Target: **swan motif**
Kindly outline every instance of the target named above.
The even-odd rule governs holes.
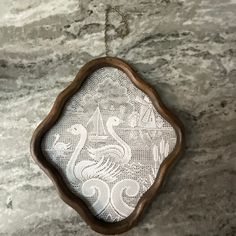
[[[56,152],[58,156],[66,157],[65,156],[65,151],[71,147],[71,144],[67,143],[69,144],[62,143],[64,142],[59,142],[58,140],[60,139],[60,135],[59,134],[55,134],[52,136],[56,138],[55,139],[52,145],[52,147]]]
[[[77,183],[78,180],[83,181],[85,181],[92,178],[97,178],[110,182],[112,182],[116,180],[116,176],[118,175],[120,171],[118,170],[119,166],[118,165],[117,167],[115,163],[111,163],[109,159],[102,158],[98,161],[92,160],[84,160],[77,162],[77,160],[81,152],[85,145],[87,138],[87,131],[85,127],[83,125],[79,124],[75,124],[70,129],[66,130],[74,135],[80,135],[80,139],[74,150],[68,163],[66,169],[66,173],[67,177],[71,183]]]
[[[109,117],[106,124],[107,129],[110,135],[117,141],[119,145],[106,145],[102,147],[97,148],[87,147],[90,157],[98,161],[102,159],[103,158],[110,158],[112,161],[120,163],[127,164],[130,160],[132,155],[131,150],[131,149],[128,144],[119,137],[116,133],[112,127],[117,126],[123,122],[119,119],[119,118],[112,116],[114,117]]]

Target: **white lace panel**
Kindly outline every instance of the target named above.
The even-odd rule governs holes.
[[[46,134],[42,143],[42,149],[47,159],[56,166],[73,192],[85,201],[94,215],[103,220],[109,222],[120,221],[131,214],[140,198],[150,187],[154,181],[161,163],[173,149],[176,143],[176,135],[172,126],[156,111],[148,97],[140,90],[134,86],[125,73],[112,67],[104,67],[94,72],[84,83],[81,88],[67,103],[59,120]]]

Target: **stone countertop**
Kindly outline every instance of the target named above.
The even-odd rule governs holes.
[[[140,223],[124,235],[181,236],[191,236],[236,235],[236,187],[236,65],[236,0],[185,0],[129,1],[122,0],[109,2],[127,14],[130,32],[126,37],[121,38],[115,33],[124,28],[115,12],[110,15],[110,22],[113,26],[114,36],[109,44],[113,55],[124,59],[134,66],[144,79],[156,88],[166,104],[185,123],[186,135],[186,150],[182,158],[175,167],[162,191],[149,208]],[[78,235],[82,236],[97,235],[87,226],[76,212],[61,201],[51,182],[30,157],[29,144],[32,132],[49,111],[58,93],[71,82],[81,66],[93,58],[104,56],[104,22],[105,0],[95,0],[48,0],[11,0],[1,0],[0,5],[0,145],[0,235]]]

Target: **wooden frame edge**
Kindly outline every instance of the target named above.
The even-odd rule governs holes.
[[[53,182],[61,199],[77,211],[87,224],[96,232],[104,234],[119,234],[129,230],[135,225],[143,214],[144,211],[151,202],[163,184],[169,170],[180,156],[182,154],[184,142],[184,129],[182,124],[179,119],[168,110],[161,100],[155,89],[142,80],[136,71],[121,59],[112,57],[104,57],[102,58],[94,59],[83,66],[78,73],[72,83],[59,94],[50,112],[35,130],[32,137],[30,146],[31,154],[34,160],[49,177]],[[133,212],[125,219],[121,221],[113,223],[104,222],[94,217],[83,200],[71,192],[64,180],[56,168],[49,162],[45,158],[41,150],[41,142],[46,132],[57,122],[66,103],[80,88],[83,82],[91,74],[96,70],[105,66],[109,66],[117,68],[123,71],[137,88],[144,92],[151,100],[155,108],[173,127],[175,131],[177,139],[176,144],[174,149],[162,163],[159,169],[158,174],[152,186],[143,194]]]

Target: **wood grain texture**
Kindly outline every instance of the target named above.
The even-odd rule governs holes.
[[[135,67],[145,81],[154,86],[167,106],[178,116],[185,125],[186,131],[186,152],[173,170],[165,186],[146,213],[142,221],[135,227],[123,235],[176,236],[199,235],[216,236],[236,235],[235,198],[236,166],[235,162],[236,120],[236,27],[236,0],[203,0],[143,0],[125,1],[109,1],[113,6],[117,6],[128,15],[130,34],[124,38],[119,38],[115,32],[124,29],[115,13],[110,16],[111,24],[110,34],[114,34],[110,47],[113,51],[111,55],[122,58]],[[13,1],[0,0],[0,162],[0,235],[55,235],[60,236],[69,235],[100,235],[93,232],[74,211],[59,199],[52,184],[41,170],[30,158],[29,144],[33,131],[50,110],[53,102],[60,91],[68,85],[82,66],[91,59],[106,55],[103,39],[104,31],[104,12],[106,0],[67,0],[49,0]]]

